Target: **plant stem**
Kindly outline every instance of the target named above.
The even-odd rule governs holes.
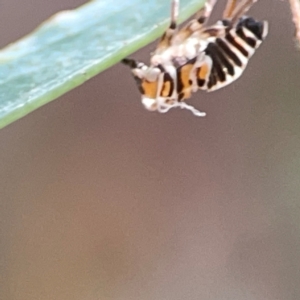
[[[299,43],[300,41],[300,1],[298,0],[290,0],[290,4],[293,17],[293,20],[295,24],[296,29],[296,33],[295,36],[297,39]]]

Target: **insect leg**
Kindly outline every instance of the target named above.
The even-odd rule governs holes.
[[[195,21],[200,25],[198,26],[204,26],[207,22],[209,19],[215,5],[217,1],[218,0],[207,0],[204,5],[196,14],[194,20]]]
[[[171,20],[170,24],[168,28],[164,33],[161,38],[157,46],[155,53],[156,54],[160,53],[162,51],[171,45],[171,42],[174,35],[176,31],[177,27],[177,22],[179,7],[179,0],[172,0],[171,7]]]
[[[246,13],[257,0],[243,0],[239,2],[232,11],[230,15],[229,14],[228,19],[230,19],[232,24],[235,24],[238,20],[241,17]],[[232,3],[232,1],[236,2],[237,1],[231,0]]]
[[[238,1],[239,0],[228,0],[227,3],[226,7],[223,13],[223,19],[229,19],[231,16],[235,8]]]
[[[190,36],[192,34],[197,31],[201,30],[206,24],[208,20],[217,1],[218,0],[207,0],[205,4],[195,15],[194,19],[193,19],[189,22],[179,31],[174,40],[175,43],[180,43]]]

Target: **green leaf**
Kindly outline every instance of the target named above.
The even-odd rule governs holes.
[[[73,11],[63,11],[53,16],[29,35],[0,51],[0,129],[81,84],[98,73],[119,62],[121,59],[154,40],[160,36],[169,23],[170,7],[171,0],[117,0],[113,1],[95,0]],[[184,21],[202,6],[205,0],[180,0],[180,21]]]

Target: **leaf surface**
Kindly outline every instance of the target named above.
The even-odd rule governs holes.
[[[22,117],[41,106],[49,102],[86,81],[100,72],[117,63],[123,58],[159,37],[168,25],[170,12],[170,1],[162,0],[94,0],[72,11],[64,11],[55,15],[41,25],[29,35],[0,51],[0,128]],[[185,20],[201,7],[205,0],[180,0],[180,21]]]

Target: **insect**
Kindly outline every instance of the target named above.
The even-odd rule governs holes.
[[[228,0],[221,20],[211,26],[206,25],[217,0],[207,0],[203,8],[198,11],[193,19],[179,30],[177,26],[177,21],[179,6],[179,0],[172,0],[171,11],[171,21],[169,27],[162,36],[150,60],[150,66],[127,57],[121,61],[130,67],[134,78],[142,95],[142,102],[147,110],[163,113],[174,107],[178,107],[190,110],[195,116],[205,116],[206,114],[187,104],[185,100],[191,97],[192,93],[200,89],[208,92],[216,90],[230,84],[241,76],[247,65],[250,58],[266,37],[268,32],[268,21],[257,21],[244,15],[257,0]]]

